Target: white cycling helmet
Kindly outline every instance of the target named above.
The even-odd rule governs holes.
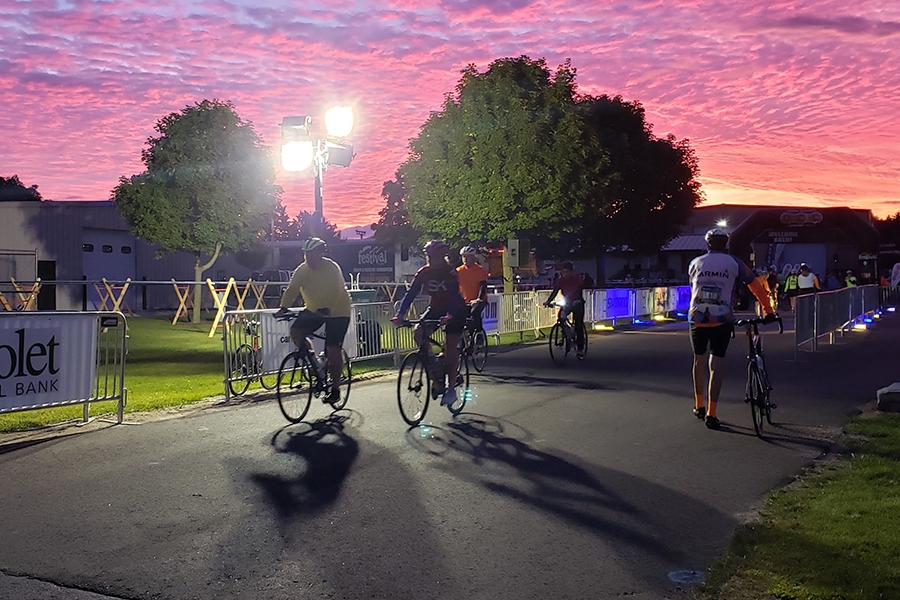
[[[470,245],[468,245],[461,248],[460,253],[461,256],[469,255],[473,255],[473,256],[477,254],[477,252],[476,248]]]
[[[727,247],[729,240],[729,235],[724,229],[714,228],[708,231],[705,235],[705,240],[709,248],[714,249],[724,249]]]
[[[320,238],[316,237],[311,237],[302,244],[302,251],[307,252],[323,246],[327,246],[326,242]]]

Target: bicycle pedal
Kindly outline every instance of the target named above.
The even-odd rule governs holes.
[[[773,409],[777,408],[777,404],[770,402],[769,405],[770,408]]]

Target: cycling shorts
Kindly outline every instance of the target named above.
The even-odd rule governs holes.
[[[306,310],[301,310],[291,326],[291,330],[297,330],[304,338],[317,331],[324,323],[325,327],[325,347],[341,347],[349,327],[350,317],[328,317]]]
[[[468,313],[468,306],[463,306],[455,312],[445,326],[445,334],[458,335],[462,333]],[[429,308],[421,315],[421,319],[426,320],[432,319],[437,320],[442,319],[448,313],[436,314],[432,314],[432,309]]]
[[[733,326],[729,324],[707,327],[701,327],[691,324],[690,329],[691,342],[693,350],[696,355],[705,355],[708,347],[710,352],[717,357],[725,357],[732,336]]]

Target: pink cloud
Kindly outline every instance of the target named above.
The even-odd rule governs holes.
[[[688,138],[696,149],[708,198],[740,202],[808,202],[871,208],[883,216],[900,210],[895,184],[900,178],[900,127],[892,116],[900,112],[899,12],[875,0],[817,2],[813,12],[787,2],[738,1],[729,3],[651,0],[634,6],[554,0],[475,0],[297,3],[286,0],[179,2],[74,2],[65,11],[45,0],[0,7],[0,175],[15,174],[51,199],[105,199],[120,176],[141,171],[140,152],[157,119],[203,98],[229,99],[270,146],[278,144],[281,117],[297,114],[321,116],[328,104],[352,102],[358,113],[354,164],[348,169],[333,168],[325,174],[325,216],[343,226],[372,222],[382,205],[380,190],[406,156],[408,141],[456,83],[461,69],[471,62],[482,68],[497,57],[527,55],[546,58],[551,68],[571,57],[583,93],[617,95],[642,102],[657,134]],[[312,208],[312,181],[278,174],[291,212]]]

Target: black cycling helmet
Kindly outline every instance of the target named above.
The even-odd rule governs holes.
[[[432,240],[425,245],[424,250],[428,256],[441,258],[447,256],[450,248],[445,242],[438,240]]]
[[[705,240],[709,249],[714,250],[724,250],[727,248],[729,240],[729,234],[722,229],[714,228],[708,231],[705,235]]]

